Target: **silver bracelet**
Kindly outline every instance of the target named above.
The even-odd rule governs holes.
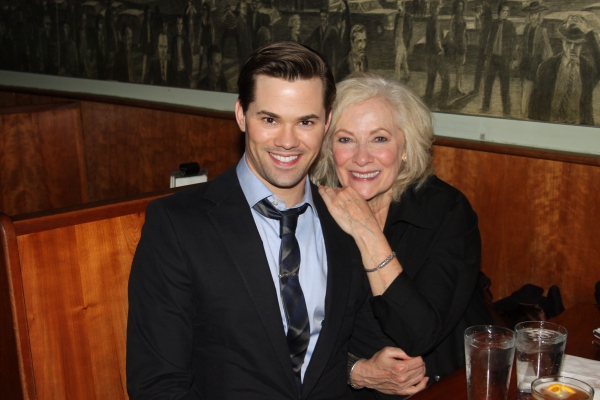
[[[348,383],[353,389],[358,390],[362,389],[365,387],[363,386],[359,386],[354,384],[351,377],[353,371],[358,362],[362,360],[366,360],[363,358],[359,358],[349,353],[348,366]]]
[[[368,273],[376,271],[383,268],[384,267],[391,262],[394,257],[396,257],[396,253],[394,252],[392,252],[386,259],[377,266],[375,268],[369,269],[364,268],[364,270]]]

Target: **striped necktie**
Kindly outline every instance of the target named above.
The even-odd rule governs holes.
[[[298,243],[295,234],[298,216],[306,211],[308,204],[304,204],[300,207],[281,211],[277,210],[266,198],[254,205],[254,209],[265,217],[280,220],[280,233],[281,243],[279,259],[279,274],[282,300],[288,324],[287,339],[290,355],[298,389],[301,393],[302,382],[301,377],[301,370],[308,346],[310,335],[309,319],[304,296],[300,284],[298,275],[301,257]]]

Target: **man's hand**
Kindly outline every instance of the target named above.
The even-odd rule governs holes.
[[[358,361],[352,372],[351,378],[354,385],[367,387],[386,394],[401,395],[411,395],[420,391],[426,387],[428,378],[424,376],[425,372],[425,364],[421,357],[410,358],[402,349],[391,347],[386,347],[374,355],[371,359]]]

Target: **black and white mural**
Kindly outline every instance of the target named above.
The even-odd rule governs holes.
[[[588,125],[600,125],[600,99],[597,84],[600,79],[600,4],[589,0],[501,1],[491,0],[162,0],[86,1],[82,0],[0,0],[0,70],[13,71],[235,93],[239,65],[256,48],[273,41],[292,40],[306,45],[320,52],[331,66],[338,81],[355,71],[373,71],[406,83],[434,110],[451,113]]]

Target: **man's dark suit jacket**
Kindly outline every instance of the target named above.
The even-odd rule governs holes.
[[[151,60],[148,72],[145,79],[145,83],[148,84],[163,86],[170,86],[174,84],[175,78],[175,74],[173,70],[172,65],[167,60],[167,69],[166,80],[163,79],[161,71],[160,61],[157,57],[156,59]]]
[[[356,314],[365,303],[369,290],[360,256],[352,238],[344,233],[333,220],[314,186],[312,193],[321,224],[327,252],[328,271],[325,316],[319,338],[305,375],[301,397],[297,392],[277,297],[260,236],[235,172],[233,168],[209,182],[150,203],[130,274],[127,356],[127,385],[131,399],[167,398],[172,399],[346,399],[353,394],[347,383],[347,352]]]
[[[517,37],[516,30],[513,23],[507,19],[505,20],[497,20],[499,19],[493,21],[488,38],[486,48],[486,54],[488,57],[492,55],[494,46],[494,42],[500,26],[502,25],[502,29],[501,52],[503,60],[507,62],[507,63],[515,59],[515,53],[517,41]]]

